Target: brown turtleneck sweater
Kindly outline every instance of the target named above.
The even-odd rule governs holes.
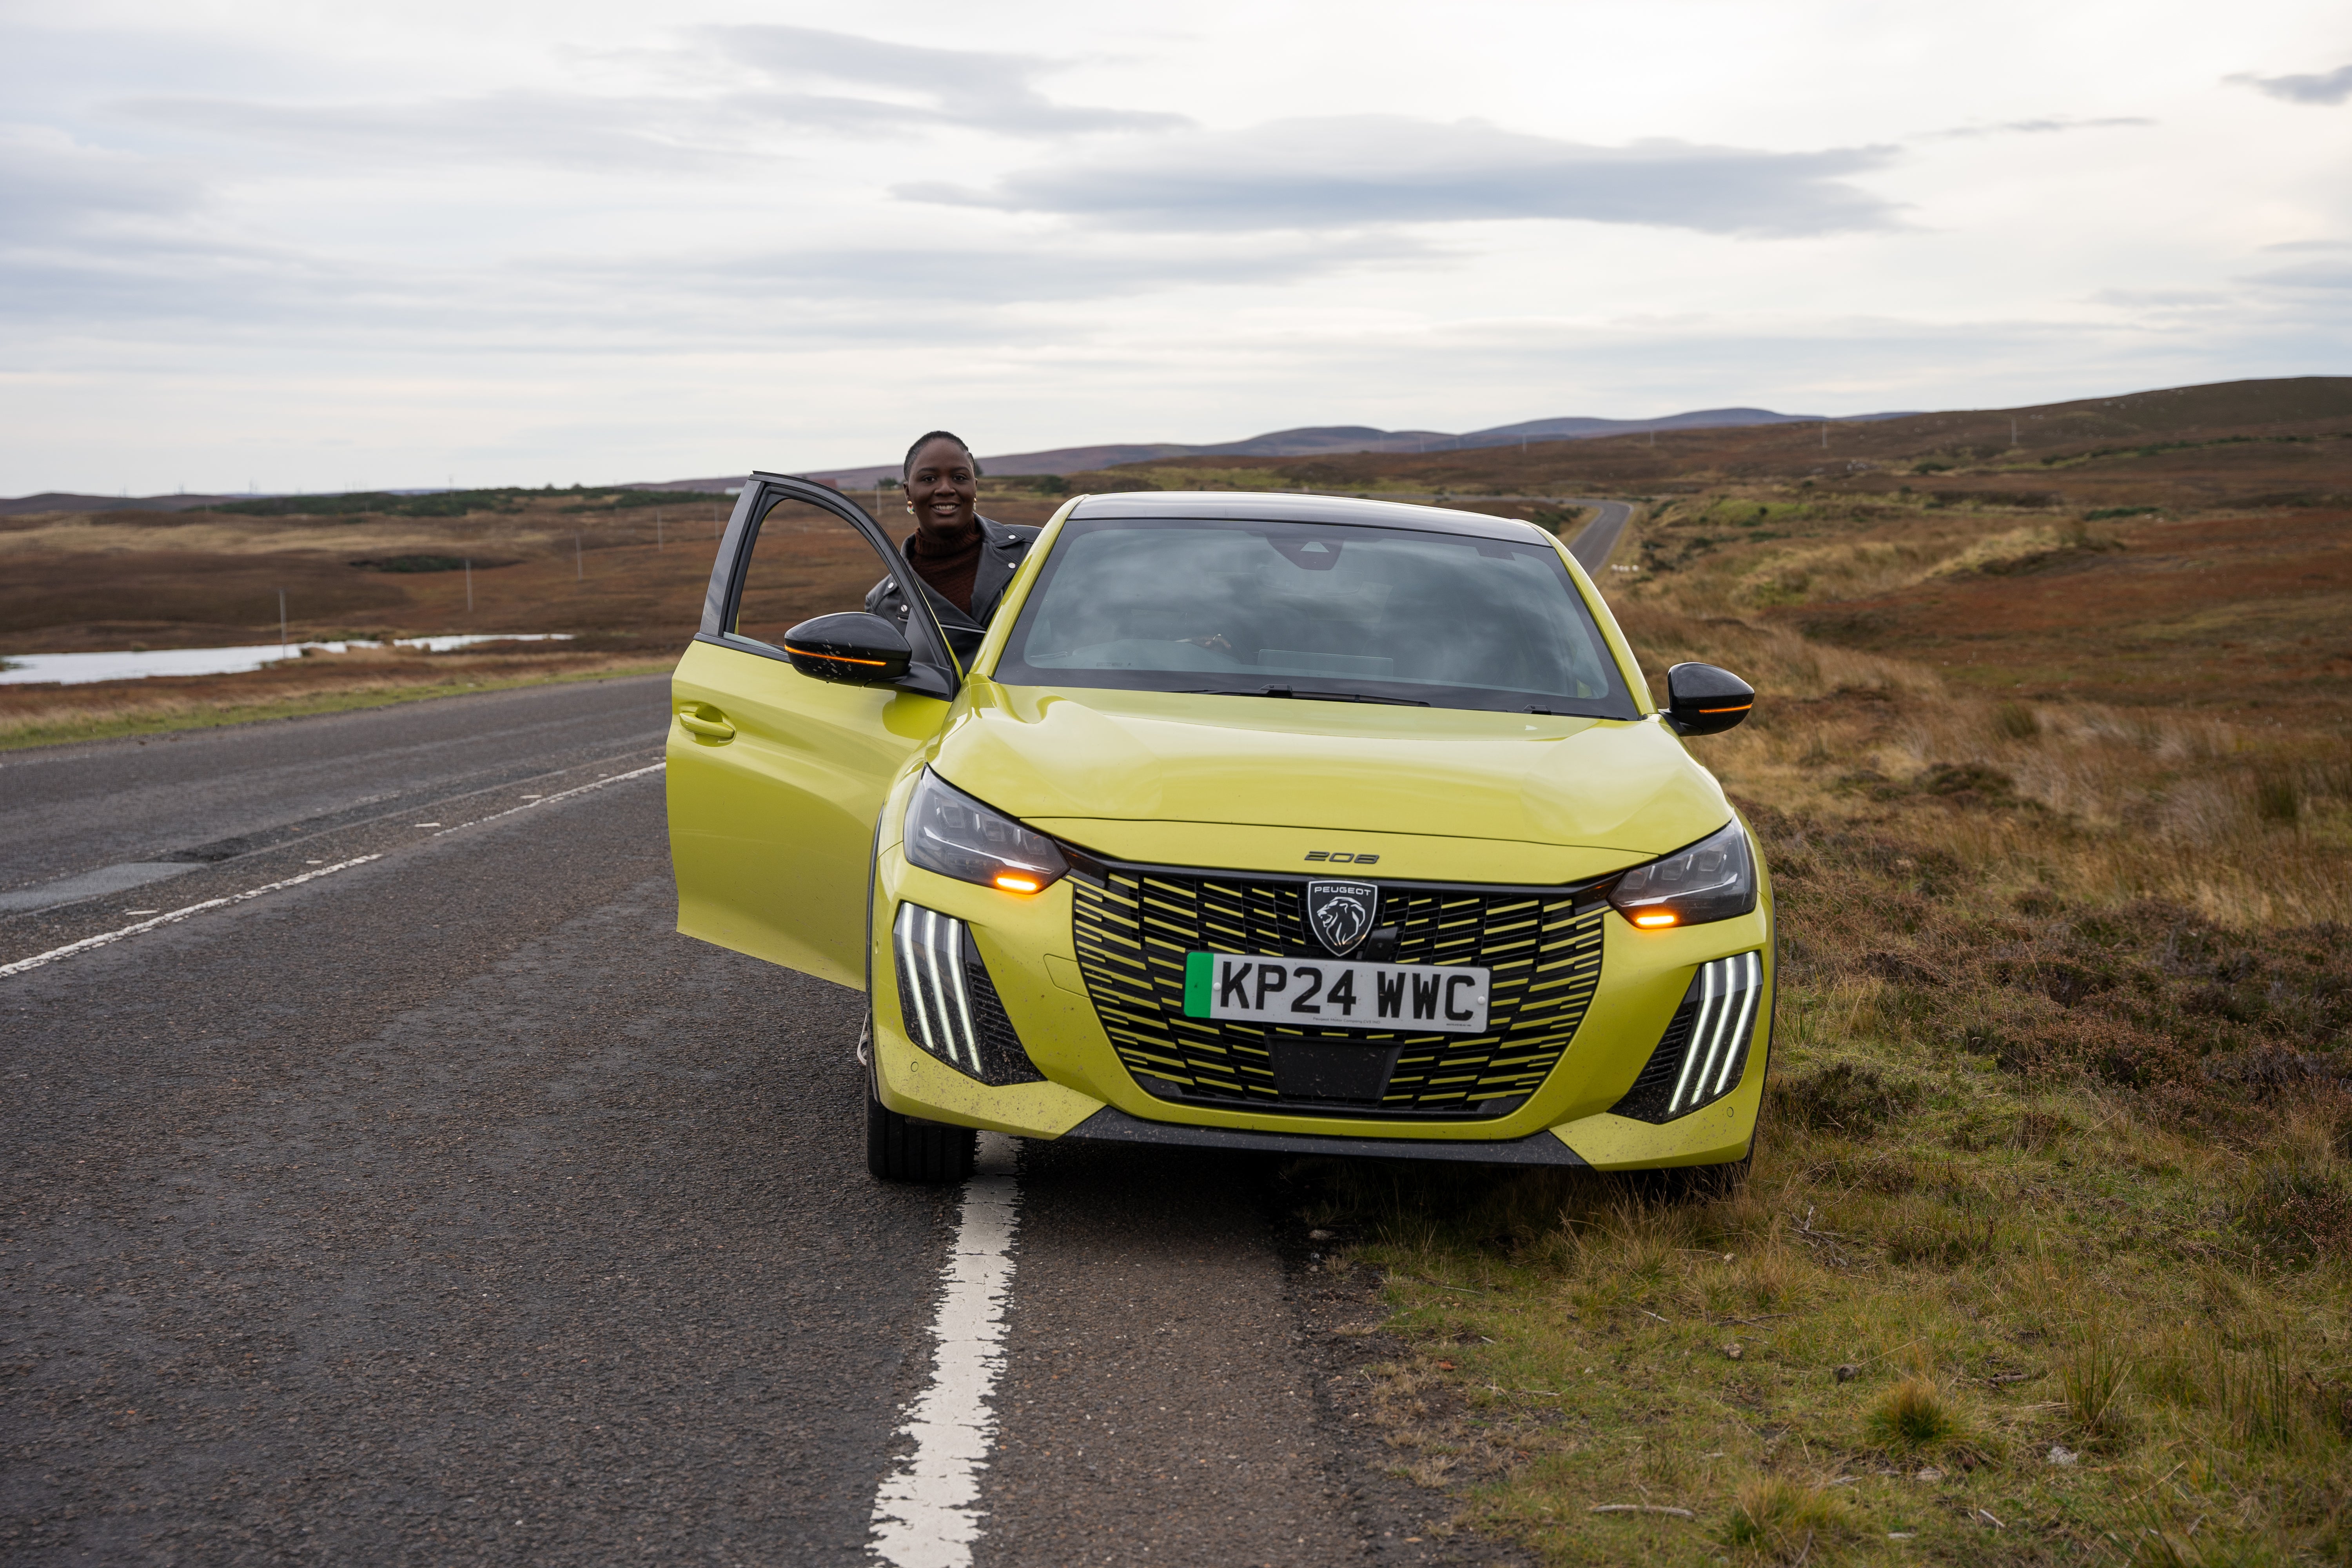
[[[919,530],[905,542],[904,554],[915,572],[930,589],[970,616],[978,563],[984,535],[975,522],[961,544],[949,546],[943,553],[932,553],[929,539]]]

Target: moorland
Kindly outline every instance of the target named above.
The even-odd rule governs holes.
[[[1741,670],[1767,695],[1741,731],[1693,744],[1747,814],[1775,868],[1783,961],[1769,1089],[1754,1170],[1742,1190],[1707,1204],[1661,1204],[1635,1183],[1327,1173],[1297,1218],[1336,1237],[1319,1268],[1378,1279],[1387,1352],[1344,1401],[1391,1443],[1399,1468],[1460,1496],[1463,1519],[1562,1563],[1888,1561],[2220,1563],[2352,1561],[2352,384],[2116,400],[2033,416],[1934,416],[1889,426],[1744,432],[1619,444],[1615,474],[1528,466],[1497,473],[1387,457],[1318,466],[1323,487],[1637,492],[1650,498],[1603,584],[1650,672],[1694,658]]]
[[[2352,378],[2179,389],[2022,409],[1266,463],[1194,458],[987,482],[989,515],[1034,522],[1082,489],[1281,489],[1421,498],[1572,530],[1580,495],[1641,502],[1601,584],[1651,673],[1697,658],[1745,673],[1763,693],[1748,725],[1693,745],[1748,816],[1775,873],[1783,958],[1767,1107],[1752,1172],[1735,1192],[1677,1204],[1636,1181],[1308,1166],[1294,1173],[1304,1267],[1364,1293],[1362,1373],[1327,1396],[1469,1525],[1559,1562],[2352,1563]],[[271,637],[283,586],[295,636],[467,630],[577,633],[561,650],[319,656],[235,679],[0,689],[0,744],[667,664],[695,625],[721,500],[605,491],[516,492],[0,522],[0,654]]]

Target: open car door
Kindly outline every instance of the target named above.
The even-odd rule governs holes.
[[[940,730],[961,676],[914,575],[872,517],[835,489],[807,481],[756,471],[747,481],[721,542],[698,634],[674,675],[667,776],[669,828],[682,932],[842,984],[862,987],[870,861],[882,800],[907,757]],[[885,686],[820,679],[795,668],[783,647],[787,629],[817,616],[864,609],[869,591],[887,577],[898,577],[911,655],[905,676]]]

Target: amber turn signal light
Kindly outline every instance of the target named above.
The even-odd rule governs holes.
[[[1036,879],[1011,874],[999,874],[993,879],[993,885],[1001,889],[1026,894],[1037,892],[1043,884]]]
[[[1673,913],[1661,911],[1638,914],[1633,917],[1633,923],[1638,927],[1654,929],[1670,927],[1679,923],[1679,917]]]

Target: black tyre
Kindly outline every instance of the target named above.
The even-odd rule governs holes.
[[[877,1179],[893,1182],[938,1184],[958,1183],[970,1176],[974,1167],[977,1133],[972,1129],[918,1121],[888,1110],[878,1100],[869,1079],[866,1101],[867,1156],[869,1173]]]

